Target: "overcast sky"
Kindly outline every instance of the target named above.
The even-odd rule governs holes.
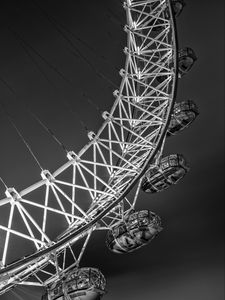
[[[97,234],[93,236],[83,262],[85,266],[99,267],[107,279],[107,293],[104,300],[135,300],[139,299],[168,300],[223,300],[223,243],[224,193],[223,189],[224,177],[224,86],[224,7],[222,0],[186,0],[187,4],[177,23],[180,47],[190,46],[195,50],[198,60],[192,71],[178,83],[178,100],[192,99],[198,104],[200,115],[190,129],[168,140],[165,147],[165,154],[182,153],[190,161],[191,171],[182,182],[164,192],[151,196],[142,193],[137,205],[138,209],[149,209],[161,216],[164,229],[151,244],[131,254],[118,256],[109,252],[105,246],[105,234]],[[100,72],[119,87],[120,77],[117,70],[124,67],[125,57],[122,51],[126,41],[126,36],[121,27],[125,22],[125,17],[120,0],[72,1],[37,0],[37,2],[50,16],[55,18],[69,30],[87,44],[81,43],[70,34],[70,38],[92,65],[98,70],[98,74],[83,60],[75,55],[72,45],[62,37],[33,0],[9,0],[1,3],[0,16],[0,36],[1,40],[0,55],[0,91],[1,99],[37,155],[44,168],[54,171],[67,160],[62,150],[28,114],[25,108],[28,104],[57,135],[70,150],[78,151],[88,140],[81,122],[90,129],[96,131],[102,120],[96,108],[88,103],[82,95],[85,91],[102,110],[109,110],[113,101],[112,93],[114,89],[110,82],[101,78]],[[19,190],[26,187],[40,179],[40,170],[8,121],[4,113],[0,110],[0,174],[8,186],[14,186]],[[27,300],[40,299],[41,291],[36,288],[20,288],[14,293],[10,293],[0,296],[1,300],[23,299]],[[77,114],[72,114],[65,104],[66,100]],[[0,184],[0,196],[4,198],[4,186]]]

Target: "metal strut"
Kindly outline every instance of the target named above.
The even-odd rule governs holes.
[[[0,175],[0,180],[4,186],[6,190],[7,188],[8,190],[8,188],[5,182],[1,176]]]
[[[139,179],[144,175],[148,167],[153,161],[161,146],[167,132],[176,92],[177,70],[176,65],[177,57],[175,32],[174,25],[171,32],[164,30],[164,34],[156,35],[152,45],[151,39],[147,33],[145,45],[148,51],[166,51],[173,61],[174,69],[170,69],[166,89],[162,85],[154,84],[153,79],[147,86],[146,81],[146,75],[156,77],[152,71],[154,64],[146,67],[146,71],[139,72],[136,67],[136,62],[145,58],[145,50],[137,49],[138,60],[131,56],[127,56],[126,70],[115,102],[109,114],[105,114],[106,120],[91,142],[86,145],[76,156],[53,173],[51,184],[71,202],[75,202],[75,191],[81,188],[84,189],[85,195],[89,192],[91,204],[80,219],[77,211],[77,221],[53,243],[48,244],[37,252],[22,258],[0,270],[0,274],[9,274],[10,278],[1,288],[2,293],[17,283],[17,278],[26,279],[28,275],[35,273],[39,267],[44,268],[49,259],[49,253],[55,251],[60,255],[67,245],[77,241],[87,234],[99,221],[106,217],[110,217],[109,213],[115,214],[114,223],[118,220],[117,206],[131,190]],[[70,179],[64,182],[55,178],[73,165],[72,184]],[[133,36],[129,32],[128,39],[129,50],[139,40],[137,34]],[[56,185],[63,183],[72,188],[72,196],[68,198],[67,193]],[[39,187],[41,183],[37,183],[34,187],[30,187],[20,193],[24,196]],[[137,87],[136,82],[141,82],[143,87],[141,98],[137,94]],[[127,5],[127,14],[130,18],[129,26],[132,26],[132,9]],[[164,65],[163,58],[158,62],[159,66],[155,69],[160,76],[160,72]],[[141,117],[138,121],[133,107],[146,113],[136,114]],[[49,274],[48,283],[53,282],[57,274]],[[78,185],[76,178],[84,180],[82,185]],[[48,200],[48,188],[44,195]],[[134,126],[144,129],[136,131]],[[143,10],[143,19],[144,23],[146,18]],[[126,137],[132,135],[128,143]],[[105,174],[109,170],[109,176],[105,178]],[[65,217],[72,215],[64,212]],[[169,8],[171,16],[170,2],[168,2]],[[167,28],[167,18],[164,23]],[[90,185],[88,180],[91,174]],[[145,104],[146,110],[141,106]],[[173,14],[171,21],[173,25]],[[165,115],[165,120],[161,117]],[[149,46],[149,42],[153,49]]]

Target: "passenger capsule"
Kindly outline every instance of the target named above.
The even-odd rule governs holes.
[[[178,57],[178,65],[179,75],[178,73],[179,78],[180,78],[189,72],[191,68],[192,68],[194,64],[197,59],[197,57],[192,49],[188,47],[182,48],[184,49],[179,50]]]
[[[164,190],[172,185],[177,184],[179,180],[181,180],[186,174],[189,170],[189,167],[184,157],[180,154],[175,154],[162,158],[158,166],[152,167],[147,171],[143,179],[142,184],[142,190],[147,193],[155,193]]]
[[[197,106],[193,101],[189,100],[178,103],[175,103],[173,112],[171,118],[167,133],[167,137],[168,136],[174,135],[186,128],[190,126],[193,121],[195,120],[199,113]]]
[[[147,244],[162,230],[160,218],[154,213],[148,210],[141,210],[143,211],[134,212],[129,215],[124,221],[120,223],[107,233],[106,244],[109,249],[113,252],[118,253],[126,253],[131,252]]]
[[[179,50],[178,55],[178,77],[180,78],[187,74],[193,66],[195,62],[197,59],[197,57],[192,49],[188,47]],[[158,73],[156,79],[159,83],[161,83],[166,80],[168,76],[162,74],[163,72]],[[171,59],[168,63],[168,68],[173,68],[173,64]]]
[[[105,289],[106,281],[102,273],[98,269],[92,268],[82,268],[71,271],[65,276],[51,285],[48,289],[45,295],[43,295],[42,300],[65,300],[69,299],[78,300],[100,300],[104,293],[105,293]]]
[[[170,16],[168,5],[167,8],[166,6],[163,12],[161,5],[158,1],[155,2],[153,2],[150,7],[152,12],[153,10],[154,12],[154,14],[159,16],[161,18],[155,18],[155,20],[151,21],[149,25],[152,26],[152,30],[155,31],[160,31],[166,28],[167,24],[163,19],[168,20],[169,20]],[[172,3],[172,8],[175,17],[178,17],[181,13],[182,12],[185,5],[185,2],[182,0],[172,0],[171,5]]]
[[[181,13],[182,12],[185,5],[185,2],[182,0],[172,0],[172,6],[175,17],[178,17]]]

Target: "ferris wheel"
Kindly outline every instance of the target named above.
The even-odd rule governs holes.
[[[44,287],[46,291],[42,300],[71,299],[100,299],[105,291],[105,278],[99,270],[91,267],[80,267],[82,257],[88,245],[90,238],[98,230],[107,230],[106,246],[115,253],[125,253],[133,251],[149,243],[162,229],[160,217],[148,210],[135,211],[135,206],[140,192],[155,193],[161,191],[178,182],[190,169],[182,154],[174,154],[164,157],[163,150],[167,138],[181,131],[192,123],[198,114],[197,104],[190,100],[175,103],[178,80],[190,70],[197,58],[193,50],[187,47],[179,50],[177,41],[176,22],[175,18],[180,14],[184,6],[183,0],[126,0],[123,5],[126,12],[127,24],[124,29],[127,34],[127,46],[123,49],[126,56],[125,68],[120,70],[121,82],[119,89],[113,92],[115,99],[111,109],[102,113],[103,123],[97,132],[88,131],[89,142],[77,153],[68,150],[65,164],[52,173],[48,170],[41,170],[40,180],[32,185],[20,191],[13,187],[6,188],[6,197],[0,200],[0,226],[0,295],[19,285],[30,285]],[[30,253],[15,253],[15,245],[21,245],[25,242]],[[55,224],[62,224],[62,232],[52,233]]]

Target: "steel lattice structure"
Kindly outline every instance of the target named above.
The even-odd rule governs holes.
[[[5,216],[0,222],[1,245],[0,252],[1,265],[0,270],[0,294],[9,290],[14,286],[20,284],[43,286],[51,283],[71,268],[78,265],[92,233],[97,230],[106,230],[116,225],[135,205],[140,188],[141,179],[150,163],[156,164],[161,155],[169,122],[175,99],[177,79],[177,49],[176,28],[170,0],[125,0],[124,5],[127,17],[127,24],[124,28],[127,34],[127,46],[124,50],[126,57],[125,69],[119,72],[122,78],[119,90],[114,92],[115,100],[111,110],[102,114],[104,121],[97,133],[89,132],[88,136],[90,140],[77,154],[72,151],[67,154],[68,161],[53,173],[43,169],[41,176],[41,180],[21,191],[11,188],[6,189],[6,198],[0,200],[0,207]],[[22,258],[17,257],[15,262],[11,263],[10,244],[16,238],[17,243],[28,242],[32,250],[28,256]],[[51,227],[53,216],[55,222],[61,222],[65,229],[55,237],[51,234]],[[81,239],[83,244],[78,255],[74,255],[73,245]],[[129,197],[128,193],[132,188],[136,188],[135,197]],[[73,256],[73,264],[67,265],[67,255]],[[157,81],[158,76],[163,76],[163,81]],[[17,226],[18,220],[24,225]]]

